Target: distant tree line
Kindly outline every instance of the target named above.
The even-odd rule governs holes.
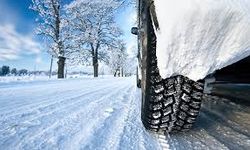
[[[17,70],[16,68],[12,68],[12,70],[9,66],[3,65],[4,66],[0,67],[0,76],[4,76],[11,75],[17,76],[18,74],[18,76],[27,75],[28,74],[28,70],[26,69]]]
[[[18,70],[15,68],[10,68],[10,67],[6,65],[2,65],[4,66],[0,67],[0,76],[30,76],[34,75],[37,76],[42,75],[49,76],[51,74],[53,76],[57,75],[57,72],[55,71],[49,72],[51,71],[38,71],[40,70],[34,71],[30,71],[26,69],[22,69]],[[80,74],[81,75],[93,75],[91,74],[86,72],[80,71],[77,71],[68,73],[70,75]]]

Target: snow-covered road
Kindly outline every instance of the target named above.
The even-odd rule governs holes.
[[[151,149],[160,148],[157,143],[142,127],[140,120],[140,110],[139,90],[135,88],[133,82],[134,78],[116,79],[93,79],[71,80],[51,81],[9,85],[0,85],[0,149],[91,149]]]
[[[101,78],[97,79],[78,79],[47,81],[36,81],[25,83],[8,83],[0,85],[0,149],[28,149],[74,149],[126,149],[149,149],[149,150],[166,148],[175,149],[250,149],[250,109],[246,106],[241,106],[220,98],[207,96],[204,101],[204,106],[196,124],[193,130],[187,133],[161,136],[157,136],[144,130],[140,120],[140,90],[135,87],[134,82],[135,78]]]

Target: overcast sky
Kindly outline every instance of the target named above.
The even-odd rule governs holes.
[[[38,36],[34,33],[36,26],[35,20],[37,14],[28,8],[31,4],[31,0],[0,0],[0,67],[3,65],[8,65],[12,68],[20,69],[25,68],[31,70],[48,70],[50,62],[50,56],[47,54],[42,42]],[[124,32],[124,38],[126,39],[127,47],[130,54],[132,49],[136,44],[136,37],[130,34],[130,29],[133,25],[135,21],[136,17],[134,8],[132,6],[127,8],[122,9],[117,16],[117,21],[120,26]],[[54,69],[56,69],[56,62],[54,62]],[[64,2],[68,2],[71,0],[64,0]]]

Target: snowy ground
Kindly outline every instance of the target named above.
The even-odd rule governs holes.
[[[24,76],[0,76],[0,84],[8,83],[21,82],[39,81],[55,80],[57,79],[57,75],[53,75],[50,79],[49,76],[45,75],[26,75]],[[68,80],[69,79],[74,78],[93,78],[93,75],[89,75],[85,74],[81,75],[79,74],[75,74],[73,75],[67,75]],[[101,75],[101,77],[105,77],[106,78],[111,76],[114,77],[111,75]]]
[[[58,80],[38,82],[12,83],[0,84],[0,149],[67,149],[145,149],[160,149],[164,148],[177,149],[250,149],[250,109],[246,106],[241,106],[220,98],[207,96],[204,101],[204,106],[196,124],[193,130],[187,133],[161,136],[157,136],[145,131],[140,121],[140,91],[134,85],[134,78],[109,78],[95,79],[80,79]]]

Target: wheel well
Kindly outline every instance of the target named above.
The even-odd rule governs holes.
[[[250,83],[250,68],[249,70],[250,62],[250,56],[247,57],[236,62],[219,70],[217,70],[211,74],[207,75],[206,78],[211,78],[211,77],[215,78],[215,82],[223,82],[240,83]]]

